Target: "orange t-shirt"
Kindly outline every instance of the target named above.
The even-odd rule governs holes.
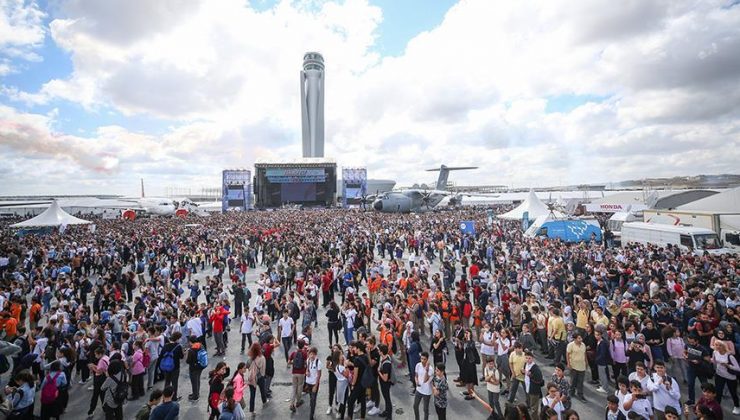
[[[21,305],[17,303],[12,303],[11,306],[11,315],[18,321],[20,321],[20,317],[22,309]]]
[[[40,312],[42,308],[40,304],[36,303],[32,305],[30,310],[29,313],[30,319],[33,320],[35,319],[36,314]],[[38,317],[39,319],[41,318],[39,317]]]
[[[13,337],[17,334],[17,330],[18,320],[15,320],[17,319],[11,317],[6,320],[5,325],[6,337]]]

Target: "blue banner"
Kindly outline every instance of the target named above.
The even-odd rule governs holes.
[[[460,223],[460,229],[463,234],[475,235],[475,223],[472,221],[463,221],[461,222]]]

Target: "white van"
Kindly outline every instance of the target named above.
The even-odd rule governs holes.
[[[627,222],[622,225],[621,237],[621,241],[623,245],[631,243],[650,244],[665,246],[669,244],[679,246],[679,248],[686,251],[691,250],[700,255],[705,251],[715,254],[731,253],[731,250],[722,248],[721,242],[718,236],[714,231],[704,228],[677,226],[639,222]]]

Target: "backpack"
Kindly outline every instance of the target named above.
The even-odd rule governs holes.
[[[2,354],[0,354],[0,374],[3,374],[10,370],[10,362],[7,356]]]
[[[396,373],[392,363],[391,359],[386,359],[388,360],[385,360],[381,366],[381,367],[385,365],[385,364],[389,364],[390,366],[389,382],[392,386],[393,385],[397,383]]]
[[[360,383],[363,388],[369,388],[372,384],[374,380],[374,376],[372,372],[372,370],[369,365],[366,365],[363,373],[360,379]]]
[[[463,304],[463,308],[462,310],[464,319],[465,318],[469,318],[471,316],[472,308],[472,304],[471,306],[470,302],[467,301]]]
[[[142,363],[144,368],[147,369],[149,368],[151,361],[151,357],[149,351],[144,351],[143,354]]]
[[[114,376],[110,376],[116,384],[116,385],[112,393],[113,402],[120,406],[120,405],[124,404],[127,398],[128,394],[128,385],[125,374],[122,375],[122,380],[117,380]]]
[[[169,351],[164,354],[160,363],[160,371],[168,373],[174,371],[175,367],[174,353],[174,349],[179,346],[179,344],[174,347]]]
[[[197,353],[197,361],[198,365],[202,368],[206,368],[208,365],[208,359],[207,352],[205,348],[201,348]]]
[[[213,410],[217,410],[219,406],[219,403],[221,398],[220,393],[216,392],[212,392],[209,397],[209,407]]]
[[[268,330],[266,330],[259,334],[259,343],[262,345],[266,344],[272,335],[270,331]]]
[[[300,318],[300,311],[298,307],[298,305],[293,302],[291,302],[291,318],[293,318],[295,320],[299,318]]]
[[[50,404],[56,401],[59,394],[59,390],[56,381],[58,377],[62,372],[57,372],[52,378],[50,374],[47,374],[45,383],[41,390],[41,404]]]
[[[293,368],[298,370],[305,369],[305,358],[303,352],[303,350],[298,350],[297,352],[296,350],[293,360]]]

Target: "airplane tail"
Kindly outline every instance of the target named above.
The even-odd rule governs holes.
[[[467,170],[478,169],[478,167],[448,167],[444,165],[441,165],[440,168],[429,169],[426,171],[432,172],[439,171],[438,179],[436,185],[436,190],[446,190],[449,176],[449,172],[455,170]]]

